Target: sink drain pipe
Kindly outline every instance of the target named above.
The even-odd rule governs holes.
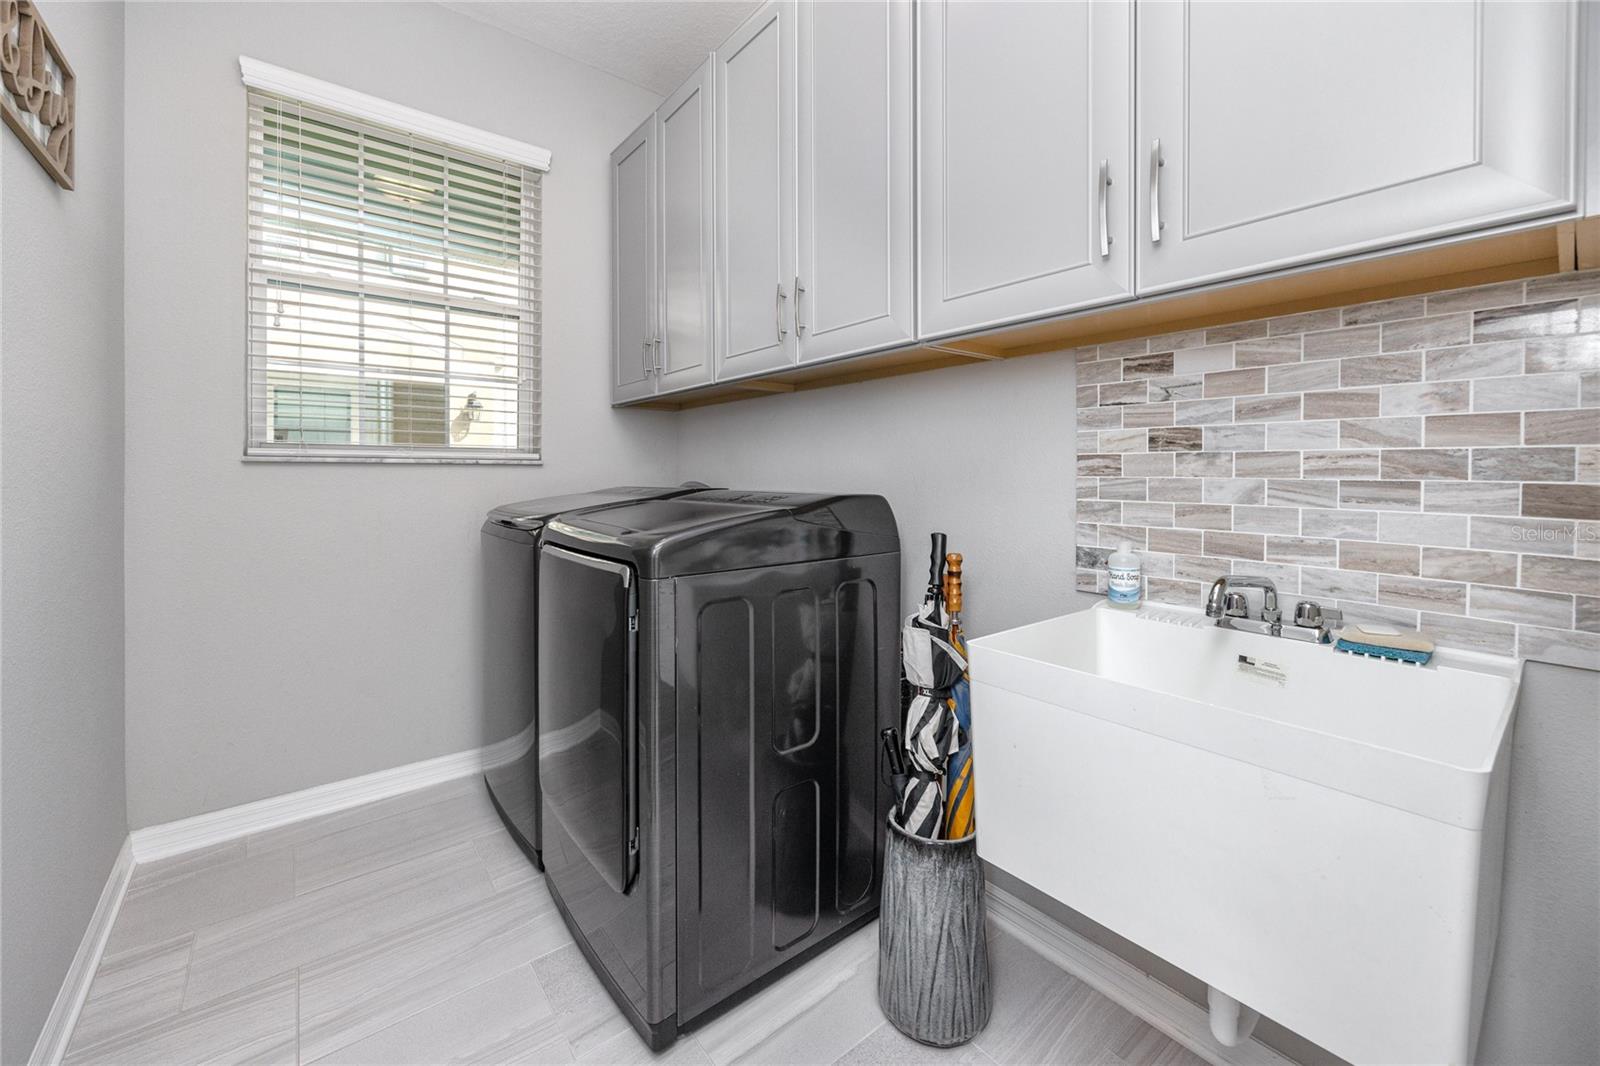
[[[1213,1035],[1223,1046],[1234,1047],[1249,1039],[1260,1016],[1258,1011],[1242,1005],[1239,1001],[1211,986],[1207,987],[1210,1028]]]

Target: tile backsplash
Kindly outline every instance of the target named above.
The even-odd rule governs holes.
[[[1077,354],[1077,588],[1104,593],[1107,555],[1125,540],[1141,555],[1150,600],[1198,606],[1214,578],[1229,572],[1269,577],[1285,599],[1307,598],[1344,609],[1346,619],[1422,629],[1440,644],[1600,669],[1600,270],[1386,300],[1079,349]]]

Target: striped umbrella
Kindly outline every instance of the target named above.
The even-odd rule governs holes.
[[[938,837],[945,818],[945,780],[949,760],[961,747],[962,737],[950,692],[961,681],[966,669],[965,651],[951,632],[951,620],[944,603],[943,581],[945,536],[934,533],[928,592],[918,610],[906,619],[901,635],[905,677],[915,690],[906,712],[904,731],[910,781],[907,794],[908,806],[901,823],[910,832],[933,838]]]

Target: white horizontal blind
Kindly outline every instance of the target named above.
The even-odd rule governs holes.
[[[496,160],[272,94],[249,91],[248,454],[310,458],[525,461],[539,458],[540,173],[520,164]]]

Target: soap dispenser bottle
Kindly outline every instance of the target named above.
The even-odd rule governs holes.
[[[1119,544],[1116,551],[1108,557],[1108,601],[1115,607],[1134,610],[1140,605],[1142,588],[1139,557],[1132,549],[1131,543],[1124,541]]]

